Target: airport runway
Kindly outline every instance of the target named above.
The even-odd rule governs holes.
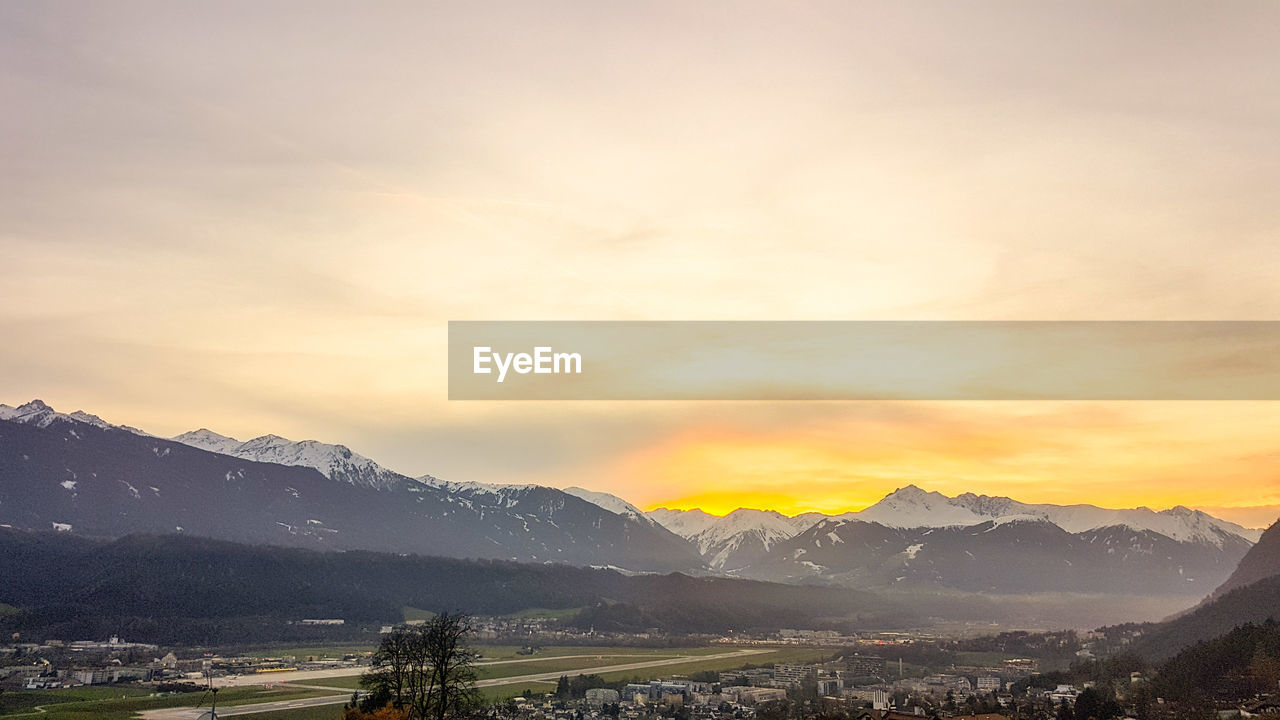
[[[227,676],[214,678],[214,685],[218,687],[241,687],[324,679],[338,677],[347,677],[360,674],[367,666],[348,667],[318,670],[303,670]],[[515,659],[482,661],[475,663],[476,667],[536,662],[546,662],[561,659],[636,657],[636,655],[617,655],[603,652],[598,653],[556,656],[543,656]]]
[[[691,655],[678,657],[541,673],[483,680],[476,683],[477,687],[491,687],[526,683],[556,681],[561,675],[603,673],[659,667],[697,661],[725,659],[743,657],[770,652],[765,649],[741,649],[729,652],[706,655]],[[217,711],[220,718],[263,712],[343,704],[349,700],[351,692],[329,696],[231,706]],[[145,720],[196,720],[208,708],[166,708],[142,711],[138,714]],[[284,683],[309,679],[301,677],[305,670],[288,674],[288,678],[275,679],[287,673],[273,673],[272,680]],[[251,677],[255,682],[243,684],[263,684],[263,677]],[[542,657],[535,660],[542,661],[556,659],[552,657]],[[349,676],[354,674],[347,668],[344,675]],[[575,657],[597,657],[595,654]],[[485,664],[507,664],[497,661]],[[329,674],[322,677],[336,677],[339,675]],[[535,659],[529,659],[515,662],[529,662]],[[332,673],[326,670],[310,672]]]

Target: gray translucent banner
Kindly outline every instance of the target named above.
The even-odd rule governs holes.
[[[449,398],[453,400],[1280,400],[1280,321],[1064,322],[773,322],[455,321],[449,323]]]

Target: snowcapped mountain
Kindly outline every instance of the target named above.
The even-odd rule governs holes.
[[[588,490],[578,487],[568,487],[563,489],[564,492],[594,504],[602,508],[621,516],[634,518],[639,521],[651,524],[656,524],[655,520],[649,517],[637,507],[626,501],[612,494]]]
[[[267,544],[338,550],[370,550],[455,557],[612,566],[640,573],[702,569],[698,555],[686,541],[650,521],[621,515],[551,487],[500,487],[447,483],[428,476],[419,481],[389,471],[343,446],[266,436],[243,442],[203,429],[169,440],[109,424],[85,413],[62,414],[37,401],[16,408],[0,407],[0,526],[106,537],[134,534],[181,534]]]
[[[647,513],[646,515],[677,535],[689,539],[702,532],[722,518],[710,514],[700,509],[682,510],[673,510],[665,508],[658,508]]]
[[[661,508],[649,513],[649,517],[693,543],[711,568],[722,571],[733,571],[750,565],[765,556],[774,545],[795,536],[825,516],[817,513],[811,513],[790,517],[774,511],[740,508],[722,517],[713,516],[699,509],[684,511]]]
[[[0,403],[0,420],[34,425],[41,428],[46,428],[51,424],[58,421],[77,422],[100,428],[108,428],[117,429],[143,436],[150,436],[139,429],[124,425],[114,425],[104,421],[99,417],[79,410],[68,414],[59,413],[39,399],[35,399],[16,408]]]
[[[799,535],[777,544],[768,555],[736,574],[757,579],[791,582],[821,582],[863,588],[941,589],[1000,594],[1068,592],[1200,597],[1227,578],[1251,545],[1243,538],[1224,535],[1222,544],[1178,541],[1160,533],[1117,525],[1072,533],[1042,518],[1008,516],[969,525],[891,527],[877,522],[837,518],[823,520]]]
[[[197,430],[186,432],[171,439],[175,441],[204,450],[221,454],[234,455],[236,451],[243,443],[237,439],[219,434],[207,429],[202,428]]]
[[[1007,521],[1019,519],[1044,520],[1072,534],[1108,527],[1119,526],[1159,534],[1178,542],[1201,542],[1221,546],[1232,537],[1243,539],[1252,545],[1261,535],[1261,531],[1246,528],[1182,506],[1158,512],[1145,507],[1130,509],[1110,509],[1084,504],[1073,505],[1029,504],[1006,498],[967,493],[952,497],[910,485],[890,494],[877,503],[861,511],[843,514],[837,518],[867,521],[899,529],[934,527],[971,526],[990,521]]]
[[[868,586],[933,588],[978,592],[1059,592],[1076,589],[1133,593],[1204,593],[1224,581],[1260,534],[1195,510],[1108,509],[1090,505],[1057,506],[968,493],[952,497],[908,485],[864,510],[833,517],[811,512],[791,517],[769,510],[739,509],[721,518],[698,510],[659,509],[646,513],[615,495],[582,489],[444,481],[428,475],[414,479],[391,471],[343,446],[267,435],[244,442],[202,428],[167,440],[81,412],[62,414],[37,400],[18,407],[0,406],[0,523],[23,529],[54,529],[109,537],[138,532],[174,532],[264,543],[610,566],[641,572],[697,570],[761,579]]]
[[[266,435],[243,442],[202,428],[175,436],[174,441],[204,450],[247,460],[315,469],[328,478],[377,489],[399,486],[412,480],[407,477],[384,468],[368,458],[353,452],[344,445],[322,443],[312,440],[294,442],[276,435]]]

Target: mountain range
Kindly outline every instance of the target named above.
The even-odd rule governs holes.
[[[1038,505],[968,493],[952,497],[908,485],[858,513],[786,515],[768,510],[739,509],[721,518],[698,510],[642,510],[617,496],[585,489],[443,481],[430,475],[412,477],[392,471],[342,445],[265,436],[242,441],[202,428],[167,440],[81,412],[62,414],[37,400],[17,407],[0,405],[0,524],[21,529],[55,529],[96,537],[118,537],[137,532],[172,533],[329,550],[368,550],[607,567],[638,573],[679,571],[766,580],[851,587],[1001,593],[1085,592],[1203,597],[1229,577],[1261,533],[1194,510],[1107,509],[1090,505]]]
[[[0,525],[21,529],[58,530],[96,537],[119,537],[134,533],[178,533],[246,542],[336,550],[360,549],[430,555],[613,566],[639,572],[663,572],[700,566],[700,558],[685,540],[646,520],[628,518],[561,491],[546,487],[457,488],[391,473],[340,445],[261,438],[242,443],[207,432],[187,433],[182,443],[107,424],[84,414],[60,414],[37,400],[15,408],[0,405]]]

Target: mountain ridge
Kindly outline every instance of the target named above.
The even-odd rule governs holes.
[[[114,538],[137,532],[180,533],[265,544],[335,550],[358,549],[388,552],[420,552],[446,556],[614,566],[636,572],[664,572],[701,569],[701,561],[685,541],[659,526],[620,516],[557,489],[536,486],[492,492],[459,493],[409,478],[378,486],[328,477],[313,467],[256,461],[204,450],[190,445],[34,408],[38,411],[0,422],[0,524],[22,529],[50,530]]]
[[[345,446],[265,435],[245,442],[202,428],[169,440],[107,423],[87,413],[60,414],[38,400],[16,408],[0,405],[0,525],[113,536],[134,532],[181,532],[303,547],[408,552],[617,568],[626,572],[686,571],[783,582],[1009,593],[1060,591],[1071,587],[1067,577],[1095,591],[1202,596],[1224,581],[1253,544],[1246,529],[1189,508],[1115,510],[1089,505],[1033,505],[1006,498],[966,493],[952,497],[908,484],[858,513],[785,515],[776,511],[740,508],[720,518],[698,510],[640,509],[616,495],[585,489],[447,481],[426,474],[415,478],[392,472]],[[1091,563],[1105,570],[1096,577],[1078,569]]]

